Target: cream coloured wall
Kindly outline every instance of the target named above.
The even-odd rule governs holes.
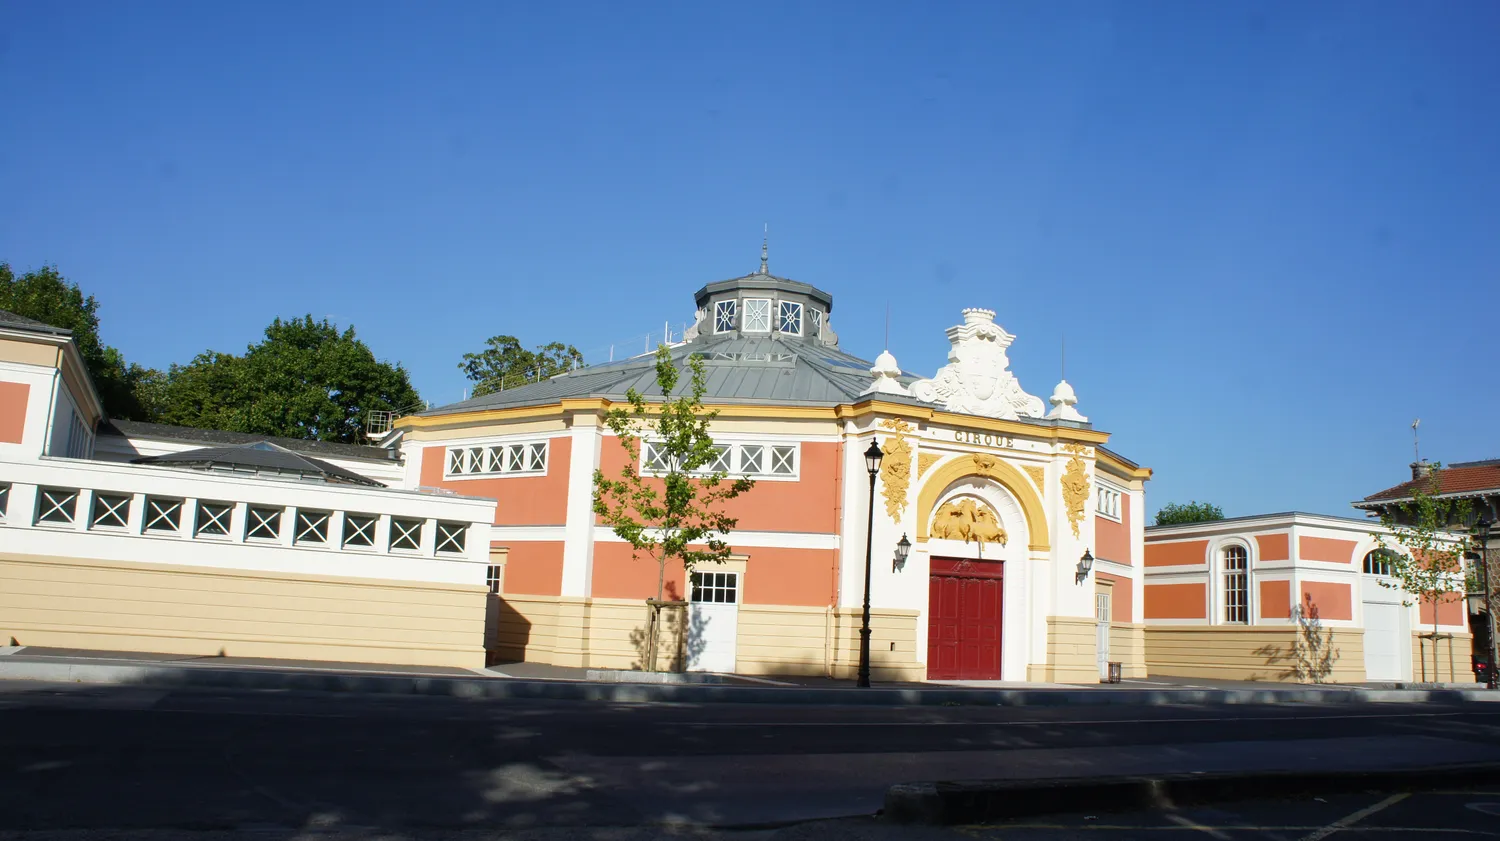
[[[1293,627],[1199,626],[1148,626],[1145,630],[1146,666],[1150,675],[1257,681],[1346,683],[1364,681],[1363,629],[1347,627],[1324,627],[1319,632],[1319,649],[1327,652],[1327,657],[1315,655],[1306,632]]]
[[[0,637],[30,646],[171,653],[202,656],[257,657],[478,668],[484,664],[484,589],[480,586],[304,575],[18,554],[0,551]]]

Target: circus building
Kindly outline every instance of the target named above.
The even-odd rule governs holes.
[[[1105,448],[1110,436],[1081,415],[1073,388],[1060,381],[1048,402],[1027,392],[1009,369],[1014,340],[987,309],[967,309],[947,332],[948,364],[927,378],[904,372],[888,351],[869,362],[842,349],[832,321],[834,297],[817,287],[771,274],[763,261],[757,273],[705,285],[694,294],[695,322],[669,351],[681,365],[694,353],[704,360],[719,468],[756,479],[755,488],[727,505],[739,525],[729,536],[732,560],[687,574],[668,568],[667,596],[682,602],[674,655],[689,670],[852,677],[857,666],[868,533],[874,679],[1097,682],[1115,662],[1125,677],[1145,676],[1142,585],[1144,486],[1150,471]],[[635,668],[641,661],[648,598],[656,597],[657,564],[633,554],[592,512],[592,476],[624,470],[629,457],[602,419],[632,389],[659,400],[651,355],[581,369],[397,420],[407,485],[497,500],[490,536],[491,658],[599,668]],[[883,450],[873,492],[865,455],[873,441]]]

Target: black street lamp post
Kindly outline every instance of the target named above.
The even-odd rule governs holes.
[[[877,441],[873,441],[864,454],[870,479],[869,503],[869,513],[867,525],[867,533],[862,621],[860,633],[860,657],[858,670],[857,687],[870,688],[870,598],[873,525],[876,480],[883,454]]]
[[[1495,690],[1500,684],[1500,675],[1497,675],[1497,666],[1500,666],[1500,650],[1500,640],[1496,640],[1495,608],[1488,566],[1488,545],[1492,524],[1487,518],[1481,516],[1475,524],[1474,529],[1479,544],[1480,566],[1481,570],[1480,581],[1484,593],[1485,621],[1488,634],[1488,654],[1487,687]]]

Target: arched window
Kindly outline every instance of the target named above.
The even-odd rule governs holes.
[[[1391,549],[1380,548],[1370,552],[1364,557],[1363,570],[1365,574],[1389,577],[1393,575],[1393,558],[1395,554]]]
[[[1245,624],[1249,622],[1248,554],[1246,548],[1238,545],[1231,545],[1222,549],[1222,566],[1224,601],[1224,619],[1225,623]]]

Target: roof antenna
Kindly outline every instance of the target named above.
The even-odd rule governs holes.
[[[1418,428],[1420,424],[1420,418],[1417,418],[1412,422],[1411,427],[1413,431],[1414,439],[1414,458],[1415,462],[1420,463],[1419,444]]]
[[[760,274],[768,274],[768,223],[764,224],[763,238],[763,242],[760,267]]]

